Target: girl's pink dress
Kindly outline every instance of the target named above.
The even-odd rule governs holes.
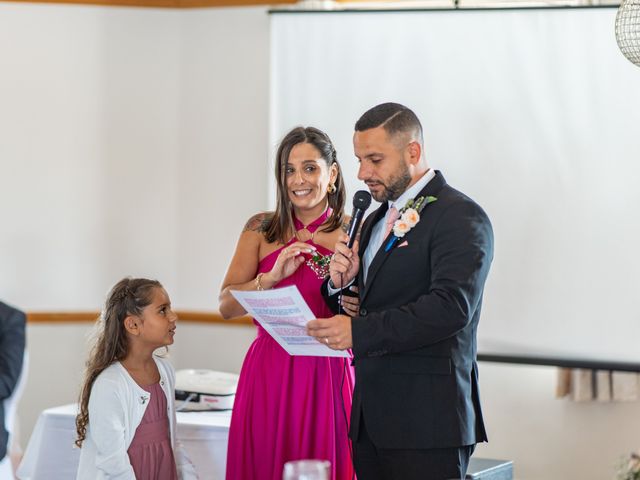
[[[257,335],[244,360],[232,414],[227,459],[226,480],[281,480],[284,464],[289,460],[310,459],[330,460],[332,480],[352,480],[353,474],[350,441],[348,437],[348,420],[350,415],[354,378],[349,359],[324,357],[290,356],[256,321]],[[305,263],[293,274],[274,287],[296,285],[312,311],[318,318],[325,318],[333,315],[324,302],[320,289],[323,279]],[[281,250],[280,248],[263,259],[259,265],[259,272],[269,272]],[[310,241],[323,256],[332,252]],[[311,225],[320,225],[329,213],[325,213]],[[296,230],[304,227],[296,218]],[[295,242],[295,237],[288,244]]]
[[[144,387],[150,394],[150,402],[146,409],[140,424],[136,430],[134,438],[128,450],[129,458],[137,480],[177,480],[177,471],[170,438],[169,423],[167,415],[167,404],[165,395],[159,383]]]

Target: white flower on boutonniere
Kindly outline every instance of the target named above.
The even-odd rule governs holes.
[[[394,224],[393,228],[393,232],[396,237],[401,238],[409,231],[410,231],[412,226],[407,222],[402,219],[398,219]]]
[[[409,208],[401,215],[401,221],[405,222],[409,227],[409,228],[413,228],[420,220],[420,216],[418,212],[413,208]]]

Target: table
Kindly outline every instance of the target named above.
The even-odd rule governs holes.
[[[471,458],[466,476],[466,480],[513,480],[513,461],[476,458]]]
[[[45,410],[41,413],[27,446],[24,456],[17,473],[19,480],[75,480],[81,451],[73,445],[76,437],[75,422],[77,404],[71,404]],[[195,465],[200,478],[216,480],[225,478],[226,457],[231,411],[221,412],[177,412],[177,438],[182,444],[191,460]]]

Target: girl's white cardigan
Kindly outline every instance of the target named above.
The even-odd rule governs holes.
[[[119,362],[115,362],[98,375],[91,390],[89,405],[89,422],[86,436],[81,449],[77,480],[135,480],[135,475],[129,460],[127,452],[150,400],[151,394],[140,387]],[[167,414],[170,426],[170,433],[179,479],[184,480],[197,479],[195,469],[176,440],[176,421],[174,393],[175,379],[173,368],[166,359],[154,356],[160,375],[160,384],[167,400]]]

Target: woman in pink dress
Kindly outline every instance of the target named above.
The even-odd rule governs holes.
[[[290,356],[258,323],[257,337],[248,351],[242,368],[231,421],[227,460],[226,480],[281,480],[284,464],[288,461],[302,459],[318,459],[331,461],[331,480],[349,480],[353,478],[351,447],[348,437],[348,425],[353,389],[353,372],[348,359],[329,357]],[[277,208],[275,212],[257,214],[248,221],[240,237],[220,293],[220,312],[226,319],[246,315],[245,311],[231,295],[229,290],[257,290],[296,285],[316,317],[332,316],[322,297],[320,287],[328,272],[328,260],[346,221],[344,216],[345,188],[335,150],[328,136],[318,129],[297,127],[285,136],[278,149],[276,162]],[[354,315],[358,305],[357,298],[344,297],[343,306],[347,313]]]

